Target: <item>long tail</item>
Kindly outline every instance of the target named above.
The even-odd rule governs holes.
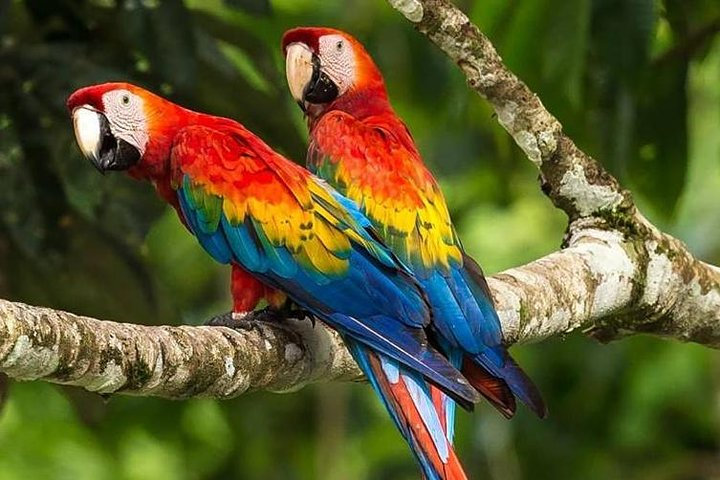
[[[438,390],[426,382],[423,377],[384,355],[373,351],[351,339],[345,338],[346,343],[356,361],[366,375],[420,464],[425,477],[429,480],[468,480],[447,436],[444,428],[445,420],[439,417],[434,405],[431,390]]]

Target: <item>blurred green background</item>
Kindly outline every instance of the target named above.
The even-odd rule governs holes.
[[[468,89],[456,68],[382,0],[228,0],[224,1],[0,0],[0,297],[64,309],[101,318],[146,323],[198,323],[229,308],[227,269],[212,263],[148,187],[118,175],[101,176],[78,154],[63,101],[75,88],[100,81],[129,79],[190,107],[239,119],[280,151],[302,161],[306,138],[303,119],[286,92],[279,42],[283,30],[298,25],[326,25],[344,28],[363,40],[385,74],[393,103],[410,127],[429,165],[440,178],[466,248],[491,272],[525,263],[559,247],[566,220],[539,191],[536,171],[497,124],[489,107]],[[716,0],[478,0],[460,4],[494,42],[507,64],[535,90],[580,146],[597,157],[633,191],[644,212],[661,227],[684,240],[698,257],[720,264],[720,3]],[[313,386],[292,394],[256,393],[230,401],[195,400],[182,402],[126,397],[103,398],[83,391],[37,383],[12,383],[0,413],[0,479],[117,479],[132,480],[219,479],[413,479],[419,476],[410,455],[366,385],[333,384]],[[542,422],[523,410],[509,423],[488,407],[459,418],[457,447],[471,478],[695,479],[720,477],[720,364],[714,350],[652,338],[634,338],[603,346],[576,334],[513,350],[545,393],[552,415]]]

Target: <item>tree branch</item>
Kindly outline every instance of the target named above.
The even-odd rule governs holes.
[[[240,332],[223,327],[149,326],[103,321],[64,312],[0,300],[0,371],[20,380],[41,380],[82,387],[91,391],[180,398],[199,396],[229,398],[252,390],[291,391],[313,382],[360,380],[360,373],[337,334],[319,323],[313,327],[309,320],[288,320],[286,324]],[[651,332],[716,347],[720,345],[720,297],[717,286],[720,270],[685,257],[676,245],[656,245],[657,254],[647,265],[647,272],[638,271],[637,251],[627,250],[621,233],[604,230],[581,229],[569,239],[572,246],[521,267],[502,272],[489,279],[508,343],[535,341],[581,329],[607,339],[623,334]],[[637,277],[647,276],[646,288],[638,289]],[[646,315],[635,314],[635,303],[644,305]],[[667,295],[663,289],[671,289],[675,294]]]
[[[504,332],[509,341],[531,337],[544,337],[579,328],[605,341],[630,333],[644,332],[673,337],[716,347],[720,344],[720,270],[694,258],[682,242],[661,232],[644,218],[634,204],[631,196],[598,162],[581,150],[563,133],[561,123],[546,110],[539,98],[505,66],[491,42],[458,8],[446,0],[387,0],[424,35],[460,67],[467,79],[469,86],[492,105],[500,123],[539,170],[543,190],[556,206],[567,214],[570,222],[562,251],[501,275],[497,279],[524,285],[517,300],[505,305],[502,286],[492,282],[499,289],[498,304],[505,313]]]
[[[297,389],[314,381],[355,380],[361,378],[358,369],[336,333],[322,326],[313,327],[309,320],[288,320],[287,325],[276,327],[262,326],[251,331],[236,331],[225,327],[187,326],[147,326],[98,320],[60,311],[0,300],[0,371],[15,379],[26,380],[42,379],[50,382],[77,386],[100,393],[121,393],[172,398],[184,398],[198,396],[229,398],[253,390],[287,391]]]
[[[501,123],[540,171],[543,190],[557,207],[566,212],[570,221],[562,250],[523,266],[502,272],[489,279],[508,343],[535,341],[579,329],[604,341],[635,333],[649,333],[720,347],[720,269],[695,259],[681,242],[659,231],[638,212],[629,193],[592,158],[583,152],[563,133],[561,124],[546,110],[536,95],[505,67],[491,43],[465,15],[445,0],[388,0],[461,67],[470,86],[492,104]],[[0,371],[18,379],[38,379],[78,386],[103,393],[123,393],[180,398],[195,396],[230,397],[252,390],[288,391],[316,381],[357,380],[360,373],[335,332],[305,320],[290,320],[285,324],[244,333],[221,327],[152,327],[102,321],[53,310],[0,300]]]
[[[526,85],[505,66],[494,47],[484,34],[453,4],[445,0],[389,0],[389,3],[415,24],[416,28],[458,65],[465,75],[469,86],[489,102],[496,112],[498,121],[513,138],[526,155],[541,171],[546,192],[556,206],[566,212],[571,220],[603,210],[632,209],[632,201],[629,194],[621,189],[616,179],[609,174],[594,160],[575,145],[563,132],[561,123],[546,110],[541,101]]]

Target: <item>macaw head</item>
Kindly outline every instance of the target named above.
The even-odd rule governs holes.
[[[126,83],[107,83],[82,88],[73,93],[67,100],[67,107],[72,116],[76,140],[82,153],[100,172],[129,170],[136,173],[142,172],[151,173],[161,167],[161,163],[166,162],[169,153],[171,138],[166,133],[173,123],[173,119],[179,117],[176,113],[179,107],[137,86]],[[165,149],[166,155],[160,154]]]
[[[337,100],[359,92],[372,93],[383,98],[387,96],[381,73],[368,53],[359,41],[347,33],[335,29],[316,27],[299,27],[285,32],[282,41],[282,46],[286,59],[286,75],[291,94],[305,112],[311,114],[315,111],[321,111]]]

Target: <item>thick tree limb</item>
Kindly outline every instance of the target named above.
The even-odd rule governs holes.
[[[634,333],[649,333],[720,347],[720,269],[695,259],[681,242],[659,231],[638,212],[629,193],[593,159],[583,152],[564,134],[560,124],[525,85],[505,67],[491,43],[456,7],[444,0],[388,0],[465,71],[470,86],[492,104],[500,122],[541,172],[542,187],[554,204],[568,214],[569,225],[563,249],[524,266],[506,271],[489,278],[508,343],[534,341],[579,329],[605,341]],[[238,332],[222,327],[150,327],[101,321],[52,310],[0,300],[0,371],[18,379],[43,379],[105,393],[117,392],[178,398],[194,396],[231,397],[250,390],[290,391],[313,381],[358,380],[359,372],[336,334],[321,326],[312,327],[309,321],[292,320],[284,327],[267,327],[251,332]]]
[[[314,328],[308,320],[289,320],[286,325],[239,332],[224,327],[148,326],[102,321],[59,311],[0,300],[0,370],[13,378],[27,380],[42,379],[104,393],[122,393],[179,398],[195,396],[232,397],[251,390],[289,391],[315,381],[358,380],[360,373],[337,335],[318,323]],[[621,333],[650,332],[715,346],[720,345],[720,323],[717,318],[720,301],[717,286],[720,271],[683,256],[676,245],[656,246],[657,253],[640,272],[637,252],[628,249],[618,231],[581,229],[569,242],[573,245],[529,264],[489,278],[508,343],[533,341],[581,328],[609,338]],[[637,277],[649,278],[644,289],[638,289]],[[640,322],[633,312],[638,309],[648,312]],[[663,248],[678,252],[669,260]],[[666,295],[665,290],[672,289],[674,295]]]
[[[351,380],[360,378],[358,369],[336,333],[321,326],[314,328],[309,320],[289,320],[285,328],[262,327],[251,331],[236,331],[225,327],[159,326],[146,326],[97,320],[60,311],[0,300],[0,371],[15,379],[28,380],[40,379],[56,383],[78,386],[101,393],[123,393],[178,398],[197,396],[232,397],[251,390],[292,391],[314,381]]]

